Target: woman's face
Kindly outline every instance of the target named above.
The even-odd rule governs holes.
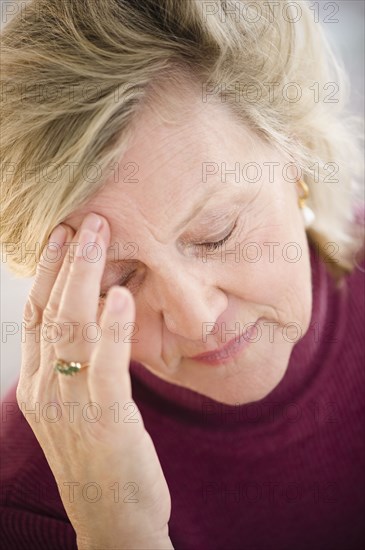
[[[297,200],[298,190],[295,180],[295,172],[284,157],[235,120],[225,104],[212,105],[188,98],[192,103],[190,114],[173,123],[167,123],[153,111],[146,108],[140,117],[129,148],[111,172],[102,190],[64,221],[76,231],[87,213],[94,212],[105,217],[109,222],[111,237],[101,291],[106,292],[111,285],[125,284],[134,297],[136,308],[135,332],[129,327],[120,331],[120,337],[133,337],[132,358],[166,381],[189,388],[225,404],[245,403],[263,398],[277,385],[285,373],[293,346],[308,330],[311,315],[312,299],[309,252],[303,223]],[[233,339],[236,346],[225,357],[215,356],[210,361],[191,359],[195,355],[221,348]],[[212,244],[224,238],[234,229],[226,242],[215,250]]]

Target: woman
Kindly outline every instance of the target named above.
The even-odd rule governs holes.
[[[274,549],[299,548],[357,549],[363,547],[364,484],[362,326],[364,314],[363,236],[359,216],[362,170],[355,122],[340,114],[345,102],[345,78],[308,6],[301,3],[146,0],[87,0],[76,2],[40,0],[26,4],[6,25],[2,37],[3,136],[0,156],[4,173],[2,240],[8,267],[19,276],[36,275],[25,309],[21,377],[3,402],[3,538],[6,548]]]

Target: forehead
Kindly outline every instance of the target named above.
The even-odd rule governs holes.
[[[184,109],[175,113],[174,120],[170,121],[167,115],[155,108],[145,108],[134,121],[132,135],[127,149],[114,165],[102,188],[93,197],[63,220],[77,230],[86,214],[91,211],[101,214],[108,219],[112,233],[122,226],[125,231],[128,226],[146,224],[150,229],[159,228],[162,233],[188,214],[192,205],[204,197],[211,203],[220,202],[227,194],[227,184],[222,183],[219,171],[214,175],[205,178],[203,172],[208,164],[213,171],[224,163],[231,167],[242,153],[244,141],[248,146],[249,140],[244,128],[236,122],[232,114],[224,104],[212,104],[203,102],[195,89],[186,100]]]

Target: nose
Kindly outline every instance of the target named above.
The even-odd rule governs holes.
[[[165,323],[169,331],[191,340],[201,341],[202,337],[214,331],[214,324],[227,307],[228,300],[226,295],[222,290],[205,280],[197,266],[194,271],[173,267],[162,267],[158,272],[150,273],[147,289],[145,286],[146,298],[150,306],[155,311],[163,314]]]

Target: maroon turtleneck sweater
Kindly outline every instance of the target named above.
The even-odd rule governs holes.
[[[176,550],[357,550],[365,548],[365,461],[364,428],[365,424],[364,327],[364,262],[347,276],[341,288],[336,287],[323,262],[311,247],[313,302],[311,326],[307,333],[294,347],[286,374],[280,383],[263,400],[240,406],[223,405],[198,393],[162,381],[138,363],[130,362],[133,396],[143,416],[145,425],[153,440],[171,493],[172,511],[169,527],[171,540]],[[54,478],[39,444],[17,406],[14,386],[3,400],[2,438],[1,537],[4,550],[55,550],[76,549],[76,536],[63,507]]]

